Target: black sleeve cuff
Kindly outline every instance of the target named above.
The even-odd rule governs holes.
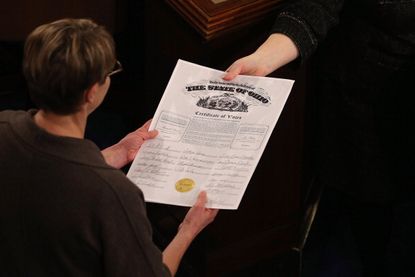
[[[289,37],[294,43],[298,49],[301,62],[305,61],[316,49],[318,44],[318,40],[313,30],[309,27],[307,23],[296,17],[287,12],[281,12],[278,16],[271,30],[271,33],[281,33]]]

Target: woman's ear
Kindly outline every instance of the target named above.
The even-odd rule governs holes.
[[[85,91],[84,96],[85,103],[93,104],[96,99],[98,90],[98,88],[99,84],[97,83],[96,83],[90,87],[90,88]]]

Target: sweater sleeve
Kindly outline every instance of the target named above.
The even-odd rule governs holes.
[[[320,42],[324,40],[329,30],[338,23],[339,13],[343,6],[344,0],[299,0],[288,3],[278,14],[271,32],[284,34],[291,38],[296,45],[299,51],[301,59],[304,60],[308,58],[316,49]]]
[[[162,261],[162,253],[153,242],[151,225],[147,217],[144,199],[141,190],[132,183],[121,173],[119,174],[106,174],[105,178],[109,189],[103,196],[100,202],[99,215],[101,239],[103,247],[102,252],[105,276],[143,276],[147,277],[160,276],[171,276],[170,272],[166,266]]]

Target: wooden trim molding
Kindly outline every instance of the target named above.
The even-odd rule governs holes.
[[[273,14],[283,0],[165,0],[174,9],[192,26],[207,40],[214,38],[230,31],[234,30],[261,20]]]

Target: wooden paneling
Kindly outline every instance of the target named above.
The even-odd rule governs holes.
[[[90,18],[107,27],[112,33],[122,26],[122,17],[117,16],[122,9],[123,1],[111,0],[93,0],[85,1],[63,0],[39,0],[35,1],[27,0],[22,0],[14,1],[4,0],[1,6],[0,13],[0,40],[11,40],[15,41],[22,40],[37,26],[58,19],[66,17],[83,18]]]
[[[227,33],[232,30],[239,29],[243,26],[249,25],[257,21],[259,21],[272,14],[277,8],[281,0],[218,0],[214,1],[210,0],[165,0],[175,9],[207,40],[209,40]]]

